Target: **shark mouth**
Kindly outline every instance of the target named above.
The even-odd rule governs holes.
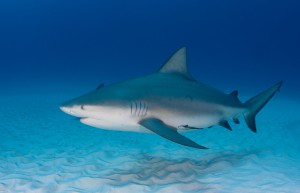
[[[98,119],[87,117],[79,117],[76,119],[79,119],[79,121],[86,124],[88,122],[92,122],[90,121],[95,122],[103,122],[103,120],[102,119]]]

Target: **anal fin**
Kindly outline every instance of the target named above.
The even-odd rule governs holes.
[[[231,131],[232,131],[232,129],[227,120],[223,120],[219,122],[219,125]]]
[[[182,135],[178,133],[176,128],[170,126],[165,124],[164,122],[158,119],[154,118],[148,118],[150,119],[145,119],[140,121],[139,124],[150,130],[155,133],[165,138],[174,142],[182,145],[200,149],[209,149],[205,147],[198,144]]]

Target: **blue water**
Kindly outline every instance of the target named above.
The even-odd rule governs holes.
[[[249,1],[200,1],[196,0],[186,1],[139,1],[135,0],[129,1],[72,1],[2,0],[0,4],[0,168],[0,192],[300,192],[300,117],[300,77],[300,1],[255,0]],[[233,127],[233,132],[229,132],[220,127],[188,133],[185,135],[211,149],[207,151],[200,151],[172,143],[155,135],[101,130],[84,125],[58,110],[60,103],[94,89],[101,83],[109,84],[118,81],[155,72],[168,58],[171,54],[182,46],[187,46],[187,60],[191,75],[198,80],[209,84],[227,93],[238,88],[242,102],[281,80],[285,81],[282,88],[259,114],[257,118],[258,134],[251,133],[244,122]]]

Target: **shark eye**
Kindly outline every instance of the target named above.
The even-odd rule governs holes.
[[[81,105],[81,109],[84,110],[85,110],[83,105]]]

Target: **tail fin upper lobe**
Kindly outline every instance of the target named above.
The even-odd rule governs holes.
[[[244,112],[244,116],[246,123],[250,129],[254,132],[256,132],[255,116],[275,94],[276,92],[280,90],[281,84],[282,86],[283,81],[280,81],[280,82],[274,85],[268,89],[250,99],[245,103],[247,110],[248,111]]]

